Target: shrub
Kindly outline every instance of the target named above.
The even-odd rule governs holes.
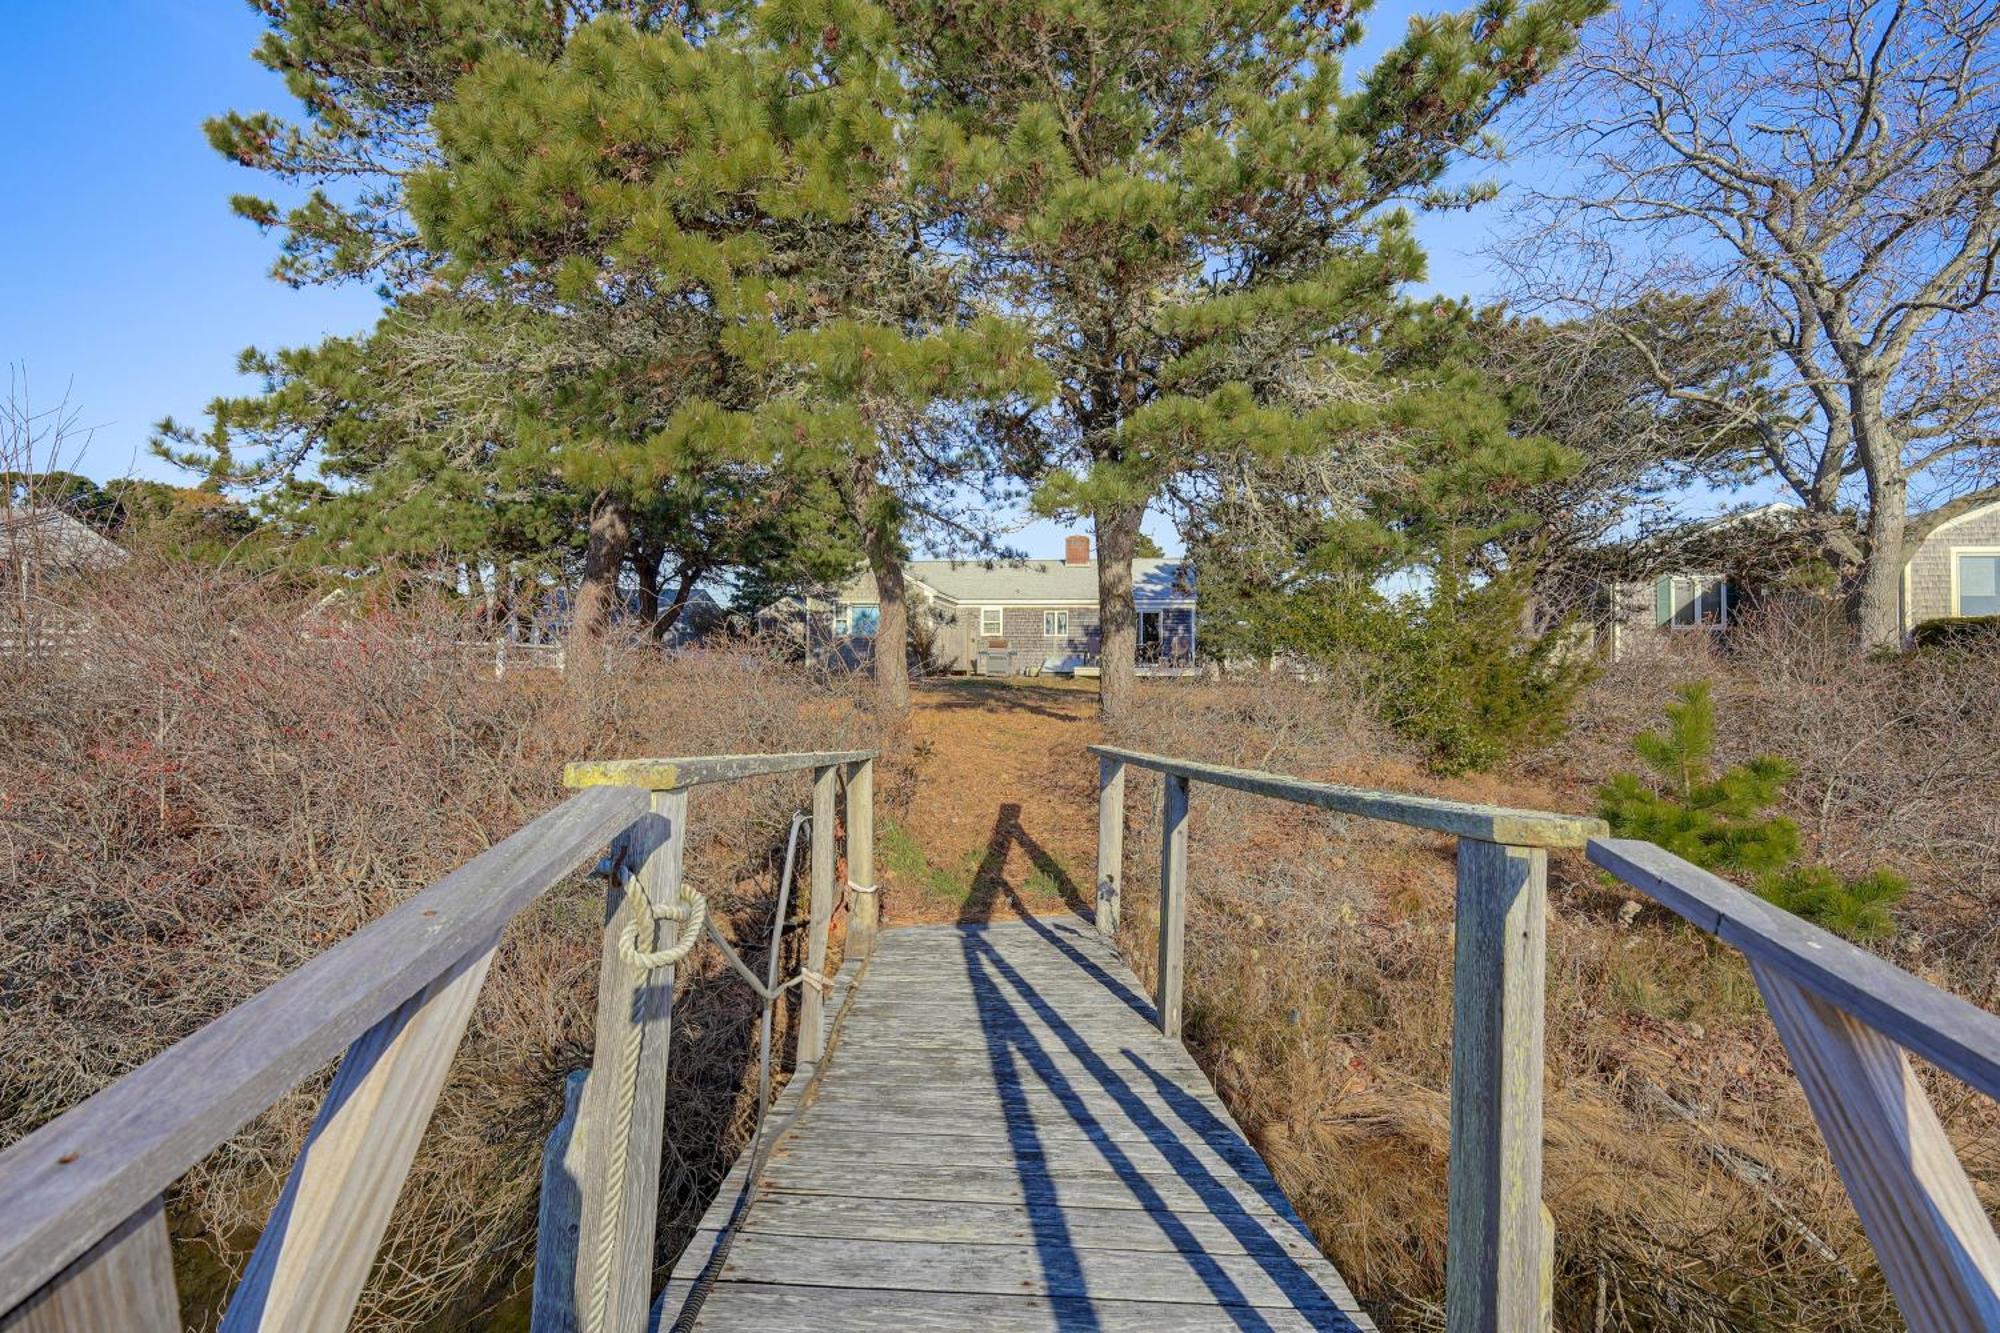
[[[2000,615],[1936,618],[1918,624],[1912,632],[1913,643],[1919,648],[1989,647],[2000,642]]]
[[[1887,909],[1908,890],[1904,878],[1882,869],[1845,881],[1824,866],[1799,866],[1802,838],[1792,819],[1767,814],[1797,770],[1774,755],[1760,755],[1714,774],[1715,710],[1710,683],[1696,680],[1677,689],[1678,702],[1667,705],[1668,725],[1664,731],[1641,733],[1632,747],[1654,773],[1650,781],[1631,771],[1614,774],[1600,790],[1600,810],[1617,836],[1648,839],[1700,867],[1750,876],[1754,890],[1776,905],[1854,940],[1887,938],[1895,928]]]
[[[1590,676],[1586,662],[1569,652],[1562,631],[1533,635],[1524,631],[1526,596],[1518,581],[1504,577],[1474,586],[1455,579],[1441,579],[1428,595],[1405,595],[1376,608],[1357,625],[1388,724],[1424,751],[1433,770],[1446,775],[1490,769],[1520,749],[1548,743],[1564,731],[1571,702]]]

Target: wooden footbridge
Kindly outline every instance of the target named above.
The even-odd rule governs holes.
[[[1746,956],[1893,1292],[1912,1329],[2000,1329],[2000,1243],[1905,1054],[2000,1097],[2000,1020],[1647,844],[1608,839],[1594,820],[1378,793],[1101,747],[1097,918],[880,929],[873,866],[873,753],[758,755],[574,765],[572,799],[0,1155],[0,1331],[167,1330],[181,1326],[162,1197],[177,1179],[302,1080],[339,1058],[332,1085],[223,1318],[225,1330],[345,1328],[506,923],[535,898],[610,848],[594,1068],[571,1077],[569,1106],[545,1159],[533,1320],[536,1330],[1035,1329],[1365,1329],[1371,1326],[1179,1039],[1192,787],[1205,783],[1458,837],[1446,1322],[1453,1333],[1550,1328],[1555,1235],[1541,1198],[1543,993],[1548,849],[1584,848],[1593,862]],[[765,1002],[763,1087],[771,1080],[772,1006],[798,1005],[792,1075],[671,1275],[653,1272],[675,965],[699,947],[715,947]],[[810,771],[810,875],[803,963],[789,980],[746,967],[681,872],[691,791],[706,784]],[[1147,995],[1112,946],[1124,880],[1125,775],[1135,767],[1163,775],[1157,990]],[[829,924],[843,904],[850,913],[844,964],[829,975]],[[836,833],[844,778],[845,871]]]

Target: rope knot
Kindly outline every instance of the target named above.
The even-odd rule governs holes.
[[[652,904],[635,877],[629,882],[634,917],[627,922],[620,935],[620,956],[630,965],[647,970],[675,966],[685,959],[701,941],[709,907],[705,897],[686,883],[681,884],[676,901],[661,905]],[[657,922],[662,920],[678,922],[681,927],[675,943],[663,949],[655,949]],[[646,937],[642,946],[642,932]]]

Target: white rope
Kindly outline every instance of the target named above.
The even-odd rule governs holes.
[[[858,894],[873,894],[879,891],[880,885],[862,885],[849,880],[846,885],[850,892]]]
[[[708,910],[706,898],[683,881],[676,901],[662,906],[650,902],[637,875],[621,877],[619,863],[613,863],[612,883],[626,882],[631,916],[618,937],[620,959],[647,972],[677,965],[689,955],[702,938]],[[590,1291],[588,1329],[596,1333],[603,1331],[613,1277],[613,1252],[623,1208],[625,1169],[621,1160],[609,1174]],[[643,1024],[625,1029],[620,1062],[612,1144],[619,1147],[628,1143],[635,1110],[639,1064],[643,1041]],[[675,943],[663,949],[650,948],[657,940],[657,923],[664,920],[678,922],[681,927]],[[650,976],[641,980],[641,989],[651,982]],[[640,948],[642,934],[648,947]]]
[[[650,903],[636,875],[622,873],[622,855],[610,868],[612,883],[628,883],[631,915],[619,934],[619,955],[625,963],[648,972],[677,965],[689,955],[705,935],[713,939],[729,964],[768,1004],[794,986],[814,986],[823,997],[834,987],[831,978],[804,966],[798,975],[773,989],[757,980],[709,915],[707,898],[683,881],[674,902],[664,905]],[[622,1212],[625,1171],[612,1171],[601,1221],[589,1299],[587,1329],[594,1333],[603,1330],[612,1282],[612,1253]],[[642,1026],[627,1029],[620,1064],[612,1143],[627,1144],[636,1103],[638,1067],[643,1035]],[[658,921],[674,921],[681,926],[674,944],[656,950]],[[874,893],[875,887],[849,884],[852,891]]]

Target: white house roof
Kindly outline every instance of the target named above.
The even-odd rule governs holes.
[[[24,558],[37,564],[81,569],[125,560],[128,553],[64,510],[44,507],[0,509],[0,559],[11,561]]]
[[[946,601],[961,605],[1032,605],[1095,606],[1098,600],[1098,561],[1070,564],[1060,560],[992,560],[916,560],[905,565],[906,576]],[[1192,572],[1181,559],[1139,558],[1133,561],[1134,599],[1139,606],[1190,605],[1195,601]],[[872,576],[865,572],[840,589],[840,602],[867,603],[880,600]]]

